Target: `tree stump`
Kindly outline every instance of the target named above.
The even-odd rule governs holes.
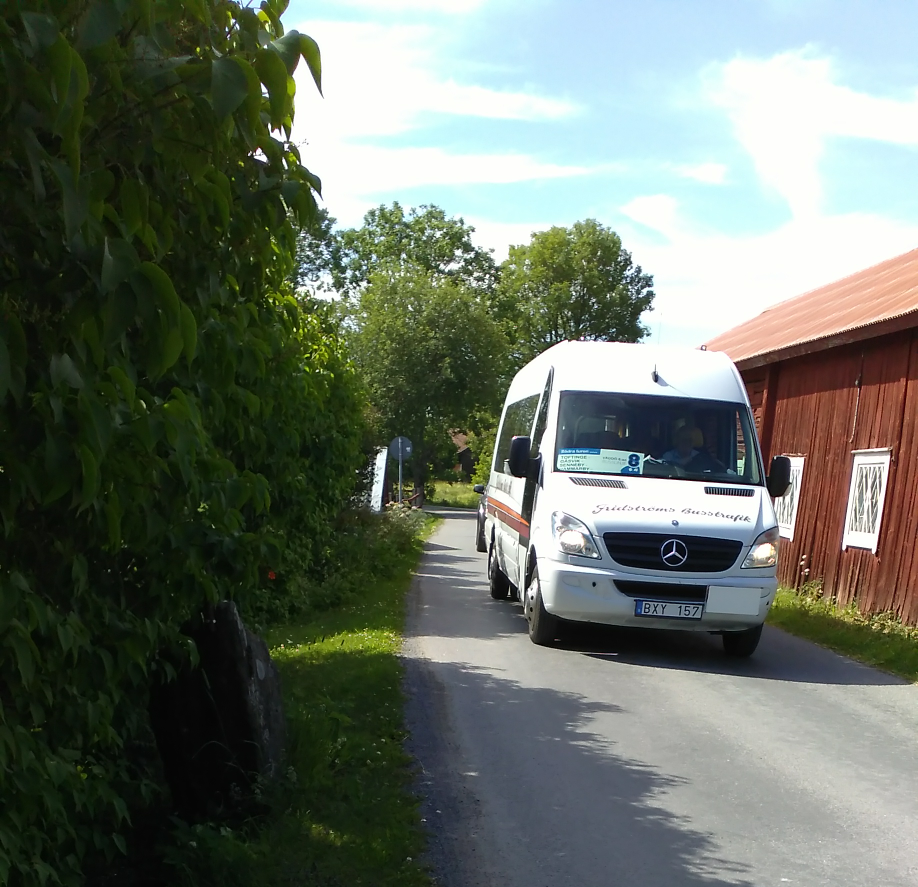
[[[186,818],[193,819],[236,804],[250,794],[257,780],[274,780],[282,771],[285,742],[285,725],[278,673],[264,641],[245,627],[233,602],[223,602],[214,607],[213,616],[187,629],[198,649],[200,660],[198,668],[183,667],[176,680],[153,687],[150,705],[151,724],[177,811]]]

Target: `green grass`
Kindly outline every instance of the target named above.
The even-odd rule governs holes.
[[[383,578],[367,580],[365,565],[353,567],[354,587],[346,605],[311,616],[305,624],[274,626],[265,635],[280,671],[288,726],[288,779],[266,795],[267,814],[235,830],[215,825],[187,829],[176,848],[175,883],[196,887],[219,884],[223,887],[275,887],[308,885],[312,887],[431,887],[430,877],[420,858],[426,842],[412,788],[411,761],[404,751],[402,673],[398,655],[404,620],[404,603],[423,538],[431,532],[437,519],[414,511],[411,545],[405,544],[385,565]]]
[[[434,495],[429,501],[433,504],[462,508],[477,508],[479,503],[480,495],[474,492],[472,484],[466,483],[443,481],[435,481],[434,486]]]
[[[911,682],[918,682],[918,628],[906,626],[890,614],[864,616],[853,606],[840,608],[817,593],[807,592],[798,593],[787,589],[779,589],[768,619],[769,623],[796,635],[810,640],[844,655],[899,676]]]

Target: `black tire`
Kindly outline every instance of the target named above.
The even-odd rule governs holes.
[[[743,658],[751,656],[755,651],[759,643],[763,629],[762,624],[754,628],[742,631],[724,633],[722,637],[724,652],[729,656]]]
[[[488,549],[487,543],[485,537],[485,529],[483,516],[479,510],[477,519],[476,540],[476,550],[479,552],[486,552]]]
[[[491,597],[496,600],[505,600],[509,596],[510,588],[510,584],[509,580],[499,568],[494,542],[493,541],[489,549],[488,568],[489,588]]]
[[[533,601],[526,614],[528,618],[530,640],[537,645],[546,646],[552,645],[558,636],[560,627],[560,620],[546,611],[542,600],[540,584],[537,569],[535,569],[530,580],[525,607],[528,603],[528,597]]]

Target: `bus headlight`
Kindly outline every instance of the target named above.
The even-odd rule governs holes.
[[[561,511],[555,511],[551,516],[552,536],[560,551],[566,554],[595,558],[599,558],[600,554],[596,548],[589,528],[581,521]]]
[[[777,563],[779,550],[780,535],[778,527],[774,527],[758,536],[744,562],[741,568],[759,568],[772,567]]]

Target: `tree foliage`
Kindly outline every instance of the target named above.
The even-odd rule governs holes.
[[[362,227],[337,232],[332,265],[335,287],[338,292],[350,296],[358,293],[368,285],[373,274],[384,269],[389,273],[405,270],[420,269],[431,275],[451,279],[484,294],[490,293],[496,280],[497,269],[490,252],[474,245],[472,241],[473,228],[461,218],[451,218],[438,206],[426,205],[405,211],[397,201],[390,207],[382,205],[367,212]]]
[[[470,434],[468,444],[476,460],[475,468],[471,479],[473,484],[480,484],[487,485],[490,481],[491,469],[500,415],[489,417],[480,427],[479,431]]]
[[[0,798],[0,884],[76,883],[85,853],[118,851],[132,793],[149,794],[153,787],[124,750],[145,732],[144,696],[150,676],[170,670],[159,651],[182,642],[178,627],[207,601],[244,596],[263,586],[292,526],[313,542],[312,558],[328,541],[328,517],[349,497],[359,460],[361,395],[338,340],[320,318],[304,314],[287,290],[294,248],[290,214],[303,226],[314,220],[317,178],[302,166],[291,138],[294,69],[302,58],[320,84],[320,56],[315,42],[280,25],[285,0],[265,0],[258,11],[229,0],[24,0],[0,8],[0,356]]]
[[[652,277],[635,264],[617,234],[594,220],[589,219],[574,224],[571,228],[557,227],[533,235],[530,244],[511,247],[508,260],[502,264],[498,299],[520,366],[559,341],[583,339],[637,342],[647,333],[639,317],[653,302]]]
[[[317,211],[314,218],[298,230],[296,237],[295,265],[291,278],[292,284],[309,298],[332,291],[332,270],[334,266],[337,239],[334,230],[336,219],[330,215],[326,209],[322,208]]]
[[[357,329],[352,338],[353,353],[377,419],[379,438],[386,441],[399,434],[410,438],[414,446],[412,460],[416,485],[423,486],[428,464],[439,446],[449,440],[448,431],[468,426],[469,417],[481,409],[494,409],[501,395],[505,374],[506,339],[486,306],[471,289],[445,276],[436,277],[423,268],[406,268],[395,274],[377,273],[362,296],[356,317]]]

